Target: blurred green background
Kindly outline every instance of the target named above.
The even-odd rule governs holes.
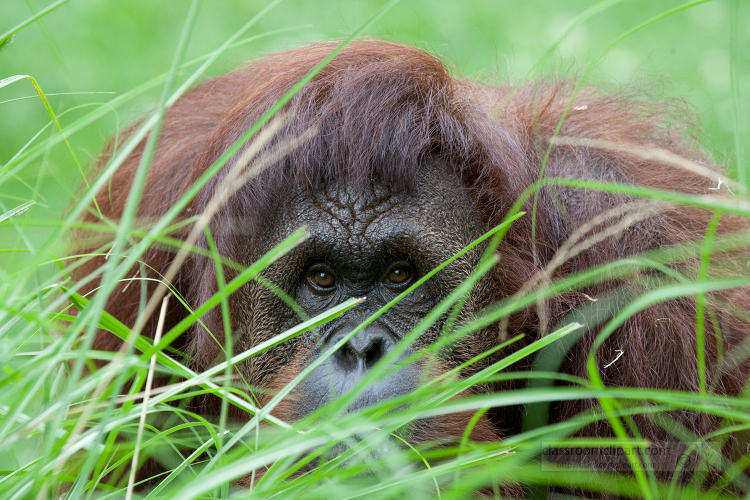
[[[366,34],[424,47],[441,55],[462,74],[484,81],[516,81],[547,75],[580,76],[608,45],[646,20],[669,12],[684,2],[667,0],[572,1],[528,0],[403,0],[368,30]],[[49,99],[63,126],[94,108],[88,104],[103,103],[168,70],[189,5],[189,0],[72,0],[18,33],[0,51],[0,79],[19,74],[32,75],[48,95]],[[657,99],[669,95],[686,99],[700,113],[704,140],[714,153],[732,162],[737,144],[746,144],[750,127],[750,107],[746,101],[738,105],[732,94],[730,67],[734,63],[741,97],[750,96],[750,1],[715,0],[665,17],[618,42],[595,67],[589,79],[612,90],[630,85]],[[225,53],[208,73],[218,74],[240,65],[243,60],[317,41],[343,38],[387,3],[383,0],[335,1],[286,0],[280,3],[244,36],[269,35]],[[38,202],[30,211],[33,217],[58,219],[81,184],[81,176],[64,142],[0,186],[0,201],[8,209],[30,199]],[[5,164],[51,120],[27,79],[0,88],[0,166]],[[185,60],[213,51],[246,22],[269,4],[268,0],[204,0]],[[117,130],[156,106],[162,88],[158,86],[69,138],[83,168],[89,167],[107,139]],[[0,35],[51,4],[50,0],[0,0]],[[553,44],[572,22],[593,9],[601,10],[577,25],[557,47]],[[19,236],[6,228],[0,234],[3,248],[21,247]],[[45,228],[24,232],[31,243],[44,237]],[[731,52],[730,27],[737,22],[737,52]],[[738,116],[740,135],[735,137]],[[51,127],[39,136],[48,137]]]

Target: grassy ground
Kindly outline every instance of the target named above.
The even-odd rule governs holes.
[[[139,337],[129,352],[118,355],[87,350],[97,326],[127,338],[132,332],[102,311],[102,298],[76,296],[67,277],[69,234],[87,198],[75,195],[106,137],[157,105],[166,80],[172,87],[235,67],[240,60],[313,41],[345,38],[355,31],[424,46],[442,55],[462,73],[488,81],[521,80],[551,73],[578,76],[614,89],[625,84],[640,88],[646,98],[684,97],[703,113],[706,147],[726,162],[741,184],[732,205],[741,217],[750,217],[742,194],[750,169],[742,153],[750,130],[750,110],[746,101],[750,80],[748,5],[738,1],[690,2],[616,1],[586,2],[401,2],[383,13],[386,2],[208,2],[194,12],[189,1],[156,4],[147,0],[111,3],[75,0],[47,4],[5,0],[0,25],[0,365],[0,498],[117,498],[130,495],[128,465],[155,453],[172,468],[145,498],[352,498],[357,497],[462,498],[487,485],[499,497],[505,484],[542,480],[652,498],[721,497],[721,491],[700,492],[698,478],[686,486],[658,483],[648,469],[632,477],[618,478],[583,471],[543,469],[535,460],[544,444],[558,443],[587,421],[670,408],[691,408],[727,417],[727,425],[707,442],[717,449],[729,432],[750,427],[747,398],[702,397],[658,391],[606,389],[585,382],[570,388],[566,397],[597,397],[607,401],[652,401],[652,407],[611,404],[604,415],[585,415],[569,425],[545,427],[498,443],[478,445],[466,440],[447,447],[428,446],[390,450],[387,459],[362,459],[389,442],[388,437],[416,418],[511,403],[507,394],[497,394],[460,400],[449,399],[468,385],[493,381],[499,370],[575,329],[563,329],[469,381],[437,380],[405,398],[317,423],[314,416],[292,428],[276,421],[263,429],[258,425],[284,393],[258,413],[239,393],[224,392],[226,370],[240,359],[216,366],[209,377],[200,378]],[[179,405],[201,391],[213,392],[249,413],[247,425],[227,426],[224,417],[212,423]],[[746,462],[723,462],[709,451],[700,456],[722,473],[720,481],[747,495],[750,489],[741,471]],[[186,380],[143,399],[137,396],[155,369]],[[164,241],[164,229],[136,235],[125,224],[111,229],[114,238]],[[331,461],[324,463],[334,443],[355,434],[370,436]],[[273,463],[271,470],[254,480],[252,490],[236,490],[231,481]],[[515,404],[560,397],[560,390],[541,389],[519,397]],[[296,335],[354,304],[345,305],[282,336]],[[700,294],[707,285],[695,282],[681,293]],[[623,448],[644,446],[636,440],[621,439],[614,444]],[[320,465],[302,476],[294,473],[309,461]],[[345,400],[324,409],[330,415],[340,414]],[[105,369],[95,370],[92,359],[112,360]],[[117,259],[138,258],[138,244]],[[708,261],[712,245],[701,245],[701,259]],[[461,295],[455,293],[441,307],[448,309]],[[260,270],[256,267],[241,276],[248,281]],[[169,68],[182,49],[181,66]],[[34,16],[49,7],[58,7],[43,16]],[[126,381],[135,377],[136,383],[123,390]],[[222,47],[237,32],[237,40]]]

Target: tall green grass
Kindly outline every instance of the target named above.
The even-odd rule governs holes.
[[[737,116],[737,186],[734,197],[711,199],[631,186],[542,177],[508,214],[505,221],[466,249],[488,241],[488,252],[476,272],[437,307],[349,393],[298,422],[282,422],[270,413],[305,375],[389,307],[441,268],[426,276],[336,344],[274,396],[264,408],[256,408],[251,388],[235,381],[235,365],[338,316],[359,302],[353,298],[243,353],[227,352],[226,359],[202,374],[190,370],[188,361],[168,349],[169,341],[184,333],[210,307],[222,307],[226,331],[213,333],[231,342],[227,296],[306,237],[301,229],[248,269],[221,257],[211,244],[208,252],[170,237],[178,225],[191,224],[203,233],[199,218],[178,222],[176,216],[202,186],[283,107],[292,95],[326,63],[325,59],[253,126],[164,217],[144,229],[135,224],[136,208],[165,109],[183,94],[226,49],[245,43],[244,33],[280,2],[275,0],[216,50],[194,61],[182,61],[193,27],[200,22],[196,0],[189,11],[170,71],[90,111],[70,124],[61,119],[32,75],[11,76],[0,81],[0,87],[31,82],[52,121],[0,168],[0,184],[15,179],[23,169],[40,161],[55,144],[67,143],[73,164],[81,165],[71,145],[74,134],[157,86],[164,87],[156,112],[123,142],[96,179],[79,179],[86,188],[60,220],[38,219],[30,209],[36,200],[0,198],[0,224],[16,231],[17,243],[0,248],[7,258],[0,285],[0,498],[44,498],[322,498],[468,498],[480,491],[499,498],[517,486],[550,485],[647,498],[734,498],[737,493],[750,495],[750,482],[743,472],[750,463],[750,453],[730,459],[719,453],[730,434],[750,430],[750,401],[745,394],[734,398],[711,394],[711,380],[702,379],[700,393],[605,387],[592,367],[588,381],[558,373],[545,345],[573,343],[581,326],[574,322],[462,379],[458,369],[428,380],[414,392],[350,413],[345,409],[369,383],[418,358],[436,356],[451,343],[551,296],[645,269],[669,270],[668,264],[696,259],[702,264],[698,273],[658,284],[615,314],[599,335],[599,344],[624,320],[653,303],[693,295],[704,308],[707,292],[750,285],[750,271],[725,279],[713,279],[704,272],[713,253],[748,249],[748,235],[715,236],[709,231],[704,240],[652,252],[553,281],[493,305],[470,322],[449,329],[437,342],[391,367],[408,345],[443,315],[455,313],[477,280],[495,264],[493,254],[526,199],[534,200],[540,188],[556,185],[620,193],[750,218],[746,197],[747,166],[742,164],[740,122]],[[238,270],[238,276],[227,283],[219,272],[219,291],[185,321],[151,339],[139,335],[141,325],[123,325],[104,310],[106,299],[151,245],[160,244],[180,252],[200,252],[216,260],[218,272],[224,265]],[[630,437],[622,425],[636,415],[648,415],[700,456],[700,466],[689,484],[659,482],[648,462],[633,461],[633,476],[540,464],[540,454],[548,447],[610,447],[645,450],[649,443]],[[561,423],[547,424],[543,418],[523,432],[494,443],[473,443],[468,429],[460,440],[412,446],[401,437],[415,420],[472,411],[475,423],[491,407],[598,398],[602,408]],[[122,220],[89,225],[78,222],[83,210],[99,211],[91,200],[136,145],[148,135],[145,152]],[[86,297],[80,295],[81,285],[70,280],[70,270],[93,255],[67,255],[72,229],[87,229],[111,235],[96,252],[110,256],[96,275],[102,278],[98,291]],[[526,390],[455,398],[468,389],[503,380],[530,378],[529,372],[503,372],[523,358],[536,359],[535,384]],[[671,421],[666,412],[683,409],[721,416],[726,423],[710,436],[694,436]],[[130,471],[154,457],[168,469],[141,492]],[[127,341],[121,353],[92,351],[93,337],[102,328]],[[163,315],[165,300],[185,301],[165,282],[157,295],[143,298],[143,310]],[[222,400],[220,416],[211,419],[190,409],[191,399],[210,393]],[[577,431],[597,420],[612,423],[616,438],[571,438]],[[697,0],[665,12],[618,36],[600,57],[623,38],[670,15],[703,2]],[[598,1],[570,24],[570,29],[619,2]],[[0,47],[14,34],[65,3],[61,0],[0,37]],[[352,32],[350,40],[365,33],[394,1]],[[720,473],[711,490],[700,489],[709,465]],[[742,52],[737,48],[740,23],[732,23],[733,69]],[[247,415],[242,424],[227,418],[230,404]],[[476,363],[521,339],[516,337],[468,363]],[[31,237],[39,226],[47,229],[45,241],[38,245]],[[154,375],[173,378],[168,386],[153,388]],[[233,481],[250,475],[250,488],[238,488]],[[732,72],[734,95],[739,102],[739,74]],[[42,190],[43,169],[32,193]],[[557,380],[568,382],[563,388],[551,386]],[[338,443],[347,444],[346,451],[338,453]]]

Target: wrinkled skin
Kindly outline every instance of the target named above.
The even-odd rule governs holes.
[[[306,227],[309,238],[266,270],[265,276],[295,299],[308,316],[312,317],[352,297],[366,297],[365,301],[339,318],[276,349],[240,369],[258,384],[278,388],[327,349],[425,274],[452,256],[484,233],[483,223],[469,192],[454,173],[444,165],[432,164],[421,168],[417,189],[411,192],[374,183],[361,191],[339,182],[311,195],[302,191],[286,200],[264,226],[259,251],[266,251],[302,226]],[[338,395],[346,393],[430,311],[472,272],[481,256],[481,249],[474,249],[422,285],[357,334],[325,363],[314,370],[295,391],[291,408],[280,407],[284,417],[296,420],[316,410],[331,399],[331,389]],[[254,315],[241,314],[247,321],[240,329],[239,350],[254,345],[299,322],[300,318],[270,291],[256,284],[247,289],[239,303],[251,304]],[[416,388],[422,374],[424,359],[369,386],[350,408],[355,409],[409,392]],[[289,363],[290,358],[302,360],[296,369],[280,370],[282,377],[275,380],[256,380],[266,364]],[[434,340],[443,327],[444,318],[430,328],[405,355]],[[440,361],[453,365],[483,346],[474,342],[471,350],[453,350]],[[475,301],[468,300],[463,316],[477,308]]]

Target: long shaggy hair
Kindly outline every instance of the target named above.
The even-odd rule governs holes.
[[[402,190],[415,186],[418,170],[428,157],[439,158],[454,169],[474,197],[488,229],[497,225],[526,190],[543,177],[596,180],[704,195],[712,194],[720,171],[711,159],[684,138],[683,109],[677,104],[650,103],[627,93],[611,94],[570,81],[541,81],[518,86],[489,86],[455,77],[442,61],[421,50],[382,41],[358,41],[349,45],[289,102],[290,117],[266,149],[314,129],[312,137],[240,188],[212,219],[219,253],[241,263],[246,246],[276,201],[297,189],[315,191],[333,179],[364,187],[373,181]],[[653,250],[703,238],[713,213],[700,209],[640,200],[624,194],[561,186],[541,188],[535,207],[532,196],[522,207],[528,213],[513,225],[499,248],[499,262],[494,272],[498,300],[538,288],[557,278]],[[137,214],[144,220],[158,219],[270,107],[336,46],[327,42],[264,57],[224,76],[203,82],[177,101],[167,112]],[[656,303],[627,320],[596,353],[603,365],[622,351],[620,360],[600,373],[607,385],[699,391],[696,349],[696,303],[692,297]],[[616,300],[627,301],[647,290],[649,283],[671,279],[652,268],[555,296],[498,323],[495,338],[485,339],[490,345],[520,331],[530,343],[585,307],[595,312],[579,315],[586,328],[577,343],[561,356],[563,371],[586,378],[586,356],[603,321],[614,315]],[[748,309],[747,291],[733,290],[708,296],[716,321],[706,318],[706,369],[716,393],[737,394],[746,382],[746,357],[729,362],[737,345],[748,338],[748,324],[726,311]],[[172,284],[194,310],[217,290],[214,261],[194,256],[189,258]],[[96,201],[106,217],[118,220],[143,151],[143,143],[114,173],[110,190],[99,193]],[[194,349],[196,367],[206,367],[221,351],[201,327],[197,326],[174,345],[181,350]],[[135,324],[141,290],[123,284],[110,296],[108,311],[128,325]],[[241,151],[202,189],[182,215],[186,218],[202,213]],[[144,256],[151,277],[157,278],[168,266],[174,253],[155,247]],[[683,412],[676,416],[679,422],[700,435],[717,426],[717,419]],[[552,420],[568,418],[595,403],[587,401],[567,401],[552,406]],[[747,229],[740,219],[724,215],[719,225],[720,235]],[[222,331],[218,307],[201,318],[210,331]],[[112,351],[121,341],[102,332],[94,348]],[[165,327],[176,324],[189,313],[173,302]],[[644,438],[660,438],[664,433],[654,424],[642,421]],[[673,269],[695,277],[695,259],[673,264]],[[504,429],[518,429],[518,422],[500,412],[494,421]],[[82,277],[103,264],[102,258],[93,259],[77,272]],[[241,219],[244,237],[217,229],[235,224]],[[591,426],[592,434],[609,434],[607,425]],[[111,158],[111,147],[97,162],[97,170]],[[723,365],[718,352],[716,338],[723,338]],[[143,333],[153,334],[157,318],[152,319]],[[737,273],[728,257],[723,272]]]

